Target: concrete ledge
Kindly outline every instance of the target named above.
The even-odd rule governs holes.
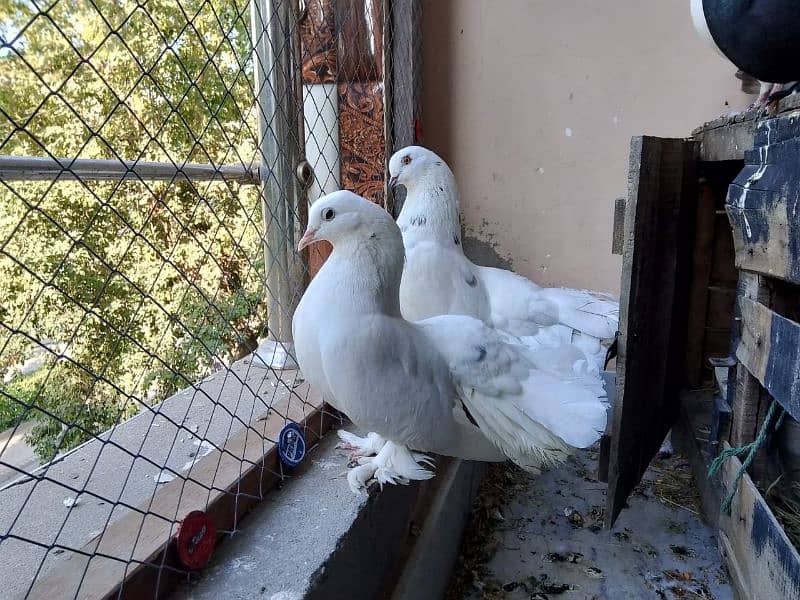
[[[267,497],[243,522],[238,532],[219,546],[210,565],[197,581],[176,590],[175,599],[260,598],[278,600],[346,598],[350,600],[392,597],[398,600],[406,598],[439,598],[444,590],[457,555],[462,532],[469,514],[472,499],[485,469],[482,464],[440,458],[437,462],[437,475],[432,481],[403,486],[387,486],[382,492],[373,486],[369,495],[356,496],[349,490],[344,476],[346,457],[334,449],[337,438],[330,434],[313,451],[291,479]]]
[[[51,574],[74,568],[74,562],[88,546],[91,555],[113,542],[106,534],[110,527],[133,514],[159,518],[168,527],[162,542],[168,542],[171,524],[184,516],[185,512],[168,511],[161,515],[154,500],[169,487],[177,488],[176,501],[185,495],[190,484],[208,490],[206,498],[227,488],[224,482],[237,477],[270,449],[286,418],[299,422],[321,405],[321,400],[296,379],[296,371],[285,371],[277,379],[275,372],[244,359],[188,388],[52,461],[26,474],[25,464],[15,464],[0,456],[0,465],[20,476],[0,487],[0,532],[7,533],[0,556],[0,579],[5,585],[3,598],[24,597],[35,576],[37,585]],[[113,551],[106,549],[105,554],[114,557],[114,566],[121,571],[143,545],[137,525]],[[225,445],[239,434],[251,440],[238,455],[231,452]],[[76,595],[77,590],[60,592]],[[81,572],[73,573],[80,580]]]

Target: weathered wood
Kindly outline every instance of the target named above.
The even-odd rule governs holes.
[[[724,396],[715,393],[712,409],[710,430],[708,444],[708,452],[709,456],[716,456],[721,443],[727,439],[730,429],[730,425],[731,409]],[[727,381],[723,383],[718,383],[719,387],[727,393]],[[722,368],[722,370],[727,374],[728,368]]]
[[[391,66],[391,76],[385,81],[387,102],[391,110],[387,110],[390,128],[390,138],[387,142],[387,161],[393,153],[402,148],[420,142],[422,110],[422,0],[392,0],[390,4],[391,8],[391,26],[388,31],[391,42],[391,53],[389,59]],[[405,197],[405,189],[400,187],[397,191],[387,190],[387,208],[395,216],[399,214]]]
[[[754,123],[752,119],[736,122],[721,122],[716,126],[696,131],[694,137],[700,143],[699,152],[699,160],[712,162],[717,161],[742,160],[746,151],[753,147],[754,129]]]
[[[696,195],[695,144],[687,140],[638,137],[631,142],[629,190],[625,219],[625,237],[621,286],[619,354],[617,360],[617,399],[615,403],[609,465],[609,489],[607,498],[606,523],[609,527],[615,521],[629,494],[640,479],[679,412],[679,389],[683,378],[688,306],[687,301],[693,233],[694,199]]]
[[[761,387],[756,379],[740,363],[736,370],[736,378],[734,382],[731,429],[730,440],[731,444],[738,447],[751,442],[755,438],[758,425],[758,419]]]
[[[422,0],[393,0],[391,4],[392,12],[392,126],[392,152],[419,141],[417,135],[417,125],[422,113],[421,108],[422,78]]]
[[[711,458],[707,452],[706,433],[712,427],[711,418],[711,407],[713,400],[713,393],[709,390],[683,391],[679,418],[672,430],[673,441],[680,450],[688,456],[693,476],[698,490],[705,520],[712,526],[716,525],[722,494],[718,478],[708,478],[708,470]]]
[[[741,598],[764,600],[782,600],[800,598],[800,556],[749,476],[744,474],[734,495],[730,517],[720,514],[721,544],[734,583]],[[735,457],[726,461],[722,478],[725,489],[729,491],[742,464]]]
[[[742,334],[737,353],[737,357],[743,365],[795,420],[800,419],[800,324],[776,313],[762,304],[746,298],[741,298],[739,302],[742,318]]]
[[[736,291],[735,287],[710,286],[708,289],[708,296],[706,318],[706,327],[713,329],[724,329],[730,331],[736,299]]]
[[[612,248],[611,252],[615,255],[622,255],[623,251],[624,237],[624,224],[626,200],[624,197],[615,199],[613,219]]]
[[[695,237],[692,255],[692,266],[689,299],[689,312],[686,351],[686,379],[690,388],[700,387],[707,364],[704,360],[709,291],[714,243],[715,223],[715,200],[712,187],[704,180],[700,180],[695,211]]]
[[[191,480],[178,477],[157,489],[150,502],[140,507],[146,514],[129,511],[110,523],[105,530],[82,548],[80,553],[68,553],[43,577],[36,582],[28,598],[79,597],[83,599],[124,598],[157,598],[165,595],[180,578],[184,569],[179,563],[172,543],[180,520],[192,510],[204,510],[220,531],[231,530],[250,509],[280,478],[281,469],[275,446],[269,439],[276,439],[285,421],[274,410],[254,419],[254,425],[231,437],[225,445],[226,453],[214,450],[195,464],[190,470]],[[316,398],[314,404],[291,402],[281,410],[290,418],[297,421],[303,429],[308,447],[312,445],[336,422],[335,415]],[[307,389],[297,389],[298,393],[306,393]]]
[[[797,221],[800,208],[800,184],[797,158],[800,153],[800,114],[791,113],[759,122],[754,140],[756,147],[745,154],[746,164],[729,187],[726,206],[733,233],[737,267],[800,284],[800,226]]]
[[[736,264],[738,268],[761,273],[795,283],[800,284],[800,229],[797,218],[800,201],[800,194],[795,194],[793,198],[781,197],[778,193],[750,190],[749,195],[758,196],[763,202],[762,207],[745,207],[729,205],[727,209],[733,231],[736,256]]]
[[[383,79],[383,64],[382,55],[383,51],[384,21],[383,17],[384,1],[370,2],[363,0],[335,0],[334,5],[334,20],[337,42],[338,81],[344,83],[369,82]]]

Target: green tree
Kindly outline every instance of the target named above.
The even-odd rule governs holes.
[[[218,361],[229,362],[252,349],[266,322],[263,295],[262,220],[256,187],[229,181],[78,181],[63,178],[57,181],[0,181],[0,382],[0,426],[22,418],[38,420],[32,437],[42,458],[50,458],[140,410],[143,402],[153,403],[211,372]],[[247,0],[153,0],[143,3],[120,0],[77,0],[48,3],[29,0],[0,0],[0,155],[59,157],[253,165],[256,145],[256,110],[254,106]],[[47,339],[64,351],[32,374],[20,375],[18,368]]]

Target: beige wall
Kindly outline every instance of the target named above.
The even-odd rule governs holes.
[[[696,126],[734,108],[743,108],[751,99],[740,91],[734,68],[697,38],[691,24],[687,0],[424,0],[423,143],[441,154],[451,164],[459,184],[467,233],[491,243],[501,258],[510,260],[514,269],[544,285],[566,285],[618,292],[620,258],[610,254],[613,200],[626,193],[627,155],[631,135],[685,136]]]

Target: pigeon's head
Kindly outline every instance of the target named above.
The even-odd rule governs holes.
[[[359,240],[363,238],[374,238],[383,233],[397,228],[389,214],[381,207],[349,191],[342,190],[320,197],[309,210],[307,229],[298,244],[298,251],[313,243],[324,240],[330,242],[334,247],[346,240]]]
[[[407,188],[412,187],[414,183],[423,179],[430,173],[440,170],[448,170],[447,166],[441,158],[433,152],[423,147],[417,146],[408,146],[394,153],[389,162],[390,185],[392,189],[401,184]]]

